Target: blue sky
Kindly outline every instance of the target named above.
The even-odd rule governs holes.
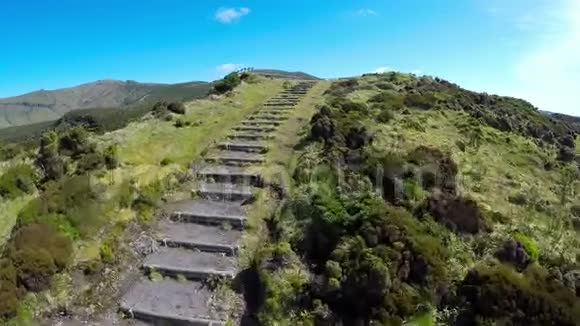
[[[324,77],[350,76],[375,71],[394,70],[439,76],[471,89],[521,97],[544,109],[580,115],[580,0],[360,0],[356,1],[268,0],[253,1],[189,0],[21,0],[3,2],[0,26],[0,98],[40,89],[55,89],[100,79],[113,79],[164,82],[216,79],[235,66],[300,70]]]

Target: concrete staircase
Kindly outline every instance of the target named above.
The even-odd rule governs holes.
[[[208,281],[218,278],[234,278],[238,272],[237,260],[238,244],[242,236],[246,222],[244,203],[252,199],[264,184],[259,172],[260,166],[266,163],[265,154],[269,150],[266,141],[274,138],[277,128],[286,121],[290,112],[304,97],[315,82],[300,82],[265,102],[261,109],[236,126],[228,137],[207,154],[204,159],[208,164],[195,170],[200,182],[193,190],[198,198],[169,204],[165,209],[168,217],[158,222],[156,237],[161,249],[146,256],[141,264],[143,275],[131,284],[120,300],[120,309],[126,317],[150,325],[222,325],[232,317],[219,306],[219,300]],[[162,279],[146,276],[152,273],[161,274]]]

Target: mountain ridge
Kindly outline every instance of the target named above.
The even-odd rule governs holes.
[[[76,86],[51,90],[42,89],[17,96],[0,98],[0,128],[24,125],[58,119],[68,112],[81,109],[120,107],[138,103],[150,98],[184,98],[198,96],[207,92],[211,86],[208,82],[197,81],[173,84],[151,83],[142,83],[130,80],[125,81],[106,79],[87,83]]]

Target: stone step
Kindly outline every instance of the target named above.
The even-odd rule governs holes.
[[[275,103],[269,102],[264,104],[265,107],[294,107],[295,105],[294,103],[290,103],[278,102]]]
[[[278,121],[268,120],[261,120],[255,119],[253,120],[246,120],[241,122],[242,125],[256,126],[257,125],[264,125],[268,126],[269,125],[278,126],[282,123]]]
[[[300,102],[302,100],[298,99],[271,99],[266,102],[267,103],[286,103],[294,105]]]
[[[215,152],[210,154],[204,159],[208,162],[217,162],[228,165],[239,165],[260,164],[265,162],[265,158],[262,154],[256,153],[250,153],[242,151],[226,150]]]
[[[169,220],[164,220],[159,223],[156,235],[159,242],[168,247],[179,247],[198,250],[208,252],[224,253],[228,255],[233,255],[237,252],[238,242],[242,235],[240,230],[214,225],[212,226],[200,224],[177,222]]]
[[[285,95],[283,94],[290,95],[305,95],[309,92],[308,91],[302,90],[288,90],[280,93],[280,94]]]
[[[123,296],[120,303],[120,310],[129,318],[137,319],[149,322],[156,325],[219,326],[224,326],[226,322],[218,320],[220,315],[212,310],[212,293],[205,285],[199,282],[185,281],[179,281],[171,279],[165,279],[156,282],[143,278],[134,283],[131,287]],[[223,320],[227,320],[227,316],[222,316]]]
[[[227,256],[221,253],[217,253],[198,251],[182,248],[162,247],[158,251],[151,254],[146,257],[142,265],[145,270],[158,272],[163,275],[174,277],[181,275],[190,280],[205,280],[211,277],[220,277],[233,278],[236,273],[236,264],[237,258],[232,256]]]
[[[208,224],[209,225],[216,225],[227,224],[237,228],[241,228],[245,225],[246,217],[244,209],[241,202],[224,202],[201,199],[195,199],[172,203],[163,208],[173,221]]]
[[[253,198],[255,194],[255,190],[252,186],[241,185],[229,183],[203,183],[193,190],[194,192],[204,198],[213,200],[234,201],[244,201]]]
[[[257,133],[248,132],[244,133],[236,133],[228,135],[228,139],[234,140],[245,141],[254,141],[267,140],[273,138],[272,134],[270,133]]]
[[[226,150],[242,151],[249,152],[265,153],[268,149],[267,145],[263,142],[257,141],[228,141],[218,144],[219,148]]]
[[[239,131],[244,131],[263,132],[271,132],[276,130],[277,129],[273,126],[264,126],[260,127],[252,126],[245,126],[241,125],[243,126],[237,126],[233,128],[234,130]]]
[[[247,168],[227,165],[211,165],[200,169],[197,173],[198,175],[207,179],[211,179],[215,182],[224,183],[247,184],[257,187],[263,187],[263,181],[261,177],[257,172]]]
[[[301,101],[303,97],[302,96],[292,95],[279,95],[281,96],[274,97],[269,99],[269,101]]]
[[[290,111],[291,110],[284,110],[268,108],[268,109],[259,110],[257,114],[264,114],[281,116],[283,117],[287,117]]]
[[[266,120],[277,121],[282,122],[287,120],[289,118],[288,117],[283,115],[265,114],[257,114],[255,115],[249,116],[248,119],[253,121],[254,120]]]

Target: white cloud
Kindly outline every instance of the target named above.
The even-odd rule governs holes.
[[[221,74],[227,74],[236,70],[242,67],[243,66],[242,64],[226,63],[216,67],[216,70]]]
[[[540,32],[536,33],[531,46],[519,59],[514,68],[516,79],[518,83],[514,91],[516,95],[528,100],[542,109],[572,114],[580,115],[580,96],[578,92],[580,83],[580,0],[563,0],[557,10],[545,13],[537,22],[543,26]],[[536,31],[541,26],[533,26]],[[529,18],[523,21],[530,22]],[[530,24],[525,26],[530,29]]]
[[[365,17],[370,16],[375,16],[379,14],[374,10],[366,8],[362,8],[364,9],[360,9],[355,13],[359,16]]]
[[[422,73],[423,73],[421,69],[415,69],[410,72],[413,74],[418,75],[422,75]]]
[[[239,8],[222,8],[218,9],[214,16],[216,20],[221,23],[228,24],[238,20],[242,17],[250,13],[250,9],[245,7]]]
[[[379,67],[372,72],[380,74],[388,72],[395,70],[393,68],[384,66],[383,67]]]

